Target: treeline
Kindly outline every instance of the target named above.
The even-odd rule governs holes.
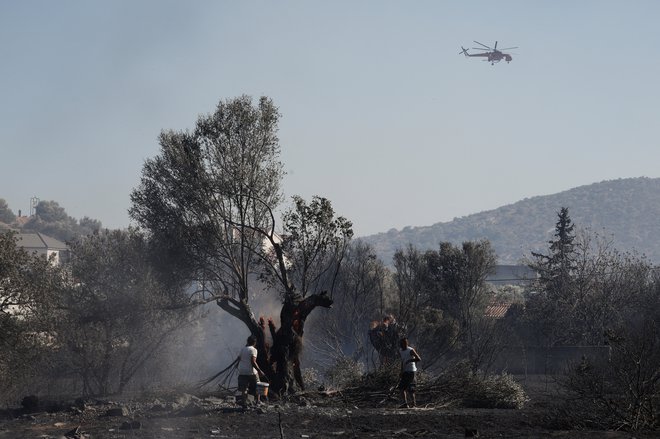
[[[42,257],[29,254],[17,246],[14,232],[0,233],[0,374],[0,392],[8,403],[31,393],[45,395],[100,395],[123,391],[139,373],[149,368],[153,383],[167,370],[160,362],[167,354],[175,332],[190,321],[190,309],[186,305],[183,285],[158,266],[158,259],[143,234],[131,229],[99,232],[70,242],[71,257],[66,265],[57,266]]]
[[[325,345],[326,352],[331,345],[335,357],[344,355],[342,370],[361,370],[346,364],[370,364],[375,367],[387,361],[398,361],[397,341],[404,334],[413,340],[427,370],[445,370],[463,362],[476,375],[488,373],[507,347],[526,347],[548,352],[558,348],[580,346],[601,347],[608,355],[590,355],[587,348],[581,361],[565,364],[566,372],[561,382],[567,407],[557,418],[563,421],[562,428],[651,429],[660,426],[660,274],[644,257],[616,251],[608,241],[590,233],[576,233],[567,208],[562,208],[558,214],[553,236],[545,251],[530,253],[526,262],[539,276],[525,286],[494,287],[485,281],[494,268],[497,257],[488,241],[465,242],[459,246],[442,242],[438,249],[421,252],[412,246],[397,250],[389,270],[365,243],[358,243],[349,254],[341,276],[343,294],[334,301],[340,312],[331,314],[314,329],[326,329],[321,338],[336,341]],[[365,337],[364,322],[377,307],[384,320],[373,322],[369,337]],[[496,304],[506,304],[508,310],[502,318],[494,318],[489,309]],[[375,358],[370,355],[370,344],[379,353]],[[334,355],[327,355],[329,365]]]
[[[101,221],[87,217],[86,216],[78,220],[68,215],[63,207],[62,207],[55,201],[40,201],[35,208],[35,213],[27,219],[27,223],[19,222],[17,217],[7,204],[5,200],[0,198],[0,229],[5,228],[9,228],[26,232],[40,232],[51,237],[58,239],[64,242],[68,242],[76,238],[88,235],[99,231],[102,227]]]

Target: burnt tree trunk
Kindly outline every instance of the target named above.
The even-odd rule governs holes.
[[[380,366],[386,366],[397,363],[399,357],[399,341],[401,336],[400,329],[396,322],[391,322],[385,319],[381,322],[374,322],[368,333],[371,344],[378,354],[380,359]]]
[[[294,391],[295,383],[304,391],[304,383],[302,378],[300,362],[305,321],[311,312],[318,306],[329,308],[333,302],[326,292],[305,297],[295,294],[287,294],[280,313],[280,325],[279,330],[271,318],[267,321],[272,343],[270,347],[267,342],[266,324],[263,318],[257,320],[246,302],[227,297],[218,300],[217,304],[224,310],[245,323],[252,335],[257,338],[258,363],[260,368],[265,372],[270,383],[270,392],[280,395],[284,393]]]
[[[273,322],[269,320],[269,326],[273,343],[270,362],[274,367],[274,372],[271,384],[273,391],[279,394],[293,391],[296,383],[302,391],[305,388],[301,372],[300,358],[302,351],[305,320],[314,309],[318,306],[329,308],[334,301],[325,292],[304,297],[292,294],[287,296],[280,313],[281,327],[277,330]]]
[[[234,299],[228,296],[225,296],[217,301],[218,306],[231,315],[243,322],[247,327],[250,332],[257,340],[256,347],[258,353],[257,358],[257,362],[262,371],[270,378],[271,373],[269,363],[269,347],[266,340],[265,324],[262,317],[257,321],[247,301]]]

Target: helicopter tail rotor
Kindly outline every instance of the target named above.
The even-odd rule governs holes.
[[[469,54],[466,49],[462,46],[461,47],[461,52],[459,52],[459,55],[462,54],[466,56],[467,58],[469,55]]]

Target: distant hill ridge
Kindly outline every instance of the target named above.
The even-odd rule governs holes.
[[[457,218],[452,221],[421,227],[407,227],[400,231],[395,229],[386,232],[359,238],[371,244],[385,263],[390,264],[395,251],[411,243],[420,250],[437,249],[440,241],[447,241],[457,244],[466,241],[486,238],[491,242],[498,256],[498,264],[515,264],[532,251],[547,251],[548,242],[552,237],[558,213],[561,207],[568,207],[570,216],[577,228],[590,229],[612,240],[614,247],[621,251],[635,251],[645,255],[654,264],[660,263],[660,178],[639,177],[605,181],[578,187],[552,195],[531,197],[496,209]]]

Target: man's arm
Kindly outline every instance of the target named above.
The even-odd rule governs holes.
[[[413,348],[411,351],[411,360],[410,358],[409,362],[417,362],[421,361],[421,358]]]
[[[256,361],[256,356],[251,356],[251,359],[252,365],[257,371],[260,376],[265,376],[265,375],[261,369],[259,367]]]

